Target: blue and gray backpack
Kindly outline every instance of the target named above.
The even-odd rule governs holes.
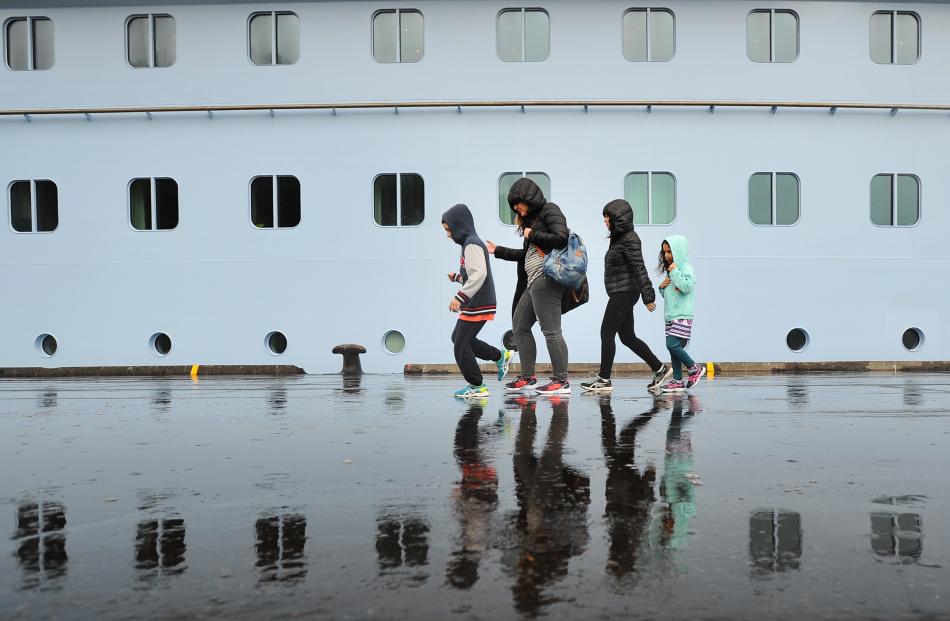
[[[582,286],[588,266],[588,257],[586,248],[581,238],[577,234],[570,232],[566,248],[553,250],[544,257],[543,274],[574,292]]]

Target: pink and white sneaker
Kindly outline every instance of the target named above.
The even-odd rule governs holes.
[[[686,382],[686,388],[689,389],[696,385],[699,381],[706,373],[706,366],[698,363],[694,365],[694,366],[687,370],[688,376]]]
[[[686,384],[681,380],[672,379],[660,388],[660,394],[681,394],[686,392]]]

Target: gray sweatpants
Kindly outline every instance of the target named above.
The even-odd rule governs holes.
[[[553,367],[553,375],[555,379],[566,381],[568,377],[568,349],[561,330],[561,302],[564,291],[563,286],[543,275],[538,277],[521,297],[513,315],[513,331],[517,345],[522,374],[530,376],[536,374],[535,370],[537,353],[535,340],[531,330],[535,321],[539,321]]]

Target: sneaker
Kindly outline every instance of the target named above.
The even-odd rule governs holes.
[[[497,377],[498,381],[503,381],[508,372],[513,353],[507,349],[503,349],[501,357],[496,363],[497,367]]]
[[[569,382],[554,379],[545,385],[533,389],[540,395],[546,395],[567,394],[571,393]]]
[[[533,390],[537,384],[537,380],[536,376],[531,376],[519,375],[514,381],[510,382],[505,385],[506,390],[511,391]]]
[[[457,391],[454,393],[455,397],[460,398],[487,397],[489,394],[487,387],[483,384],[480,386],[469,385],[462,389]]]
[[[612,392],[612,383],[610,379],[604,379],[597,375],[593,375],[591,381],[581,383],[581,387],[584,391],[593,392]]]
[[[659,389],[662,394],[681,394],[685,392],[686,388],[686,384],[681,380],[677,380],[673,379],[668,382]]]
[[[706,366],[697,363],[692,368],[688,369],[688,377],[686,383],[686,388],[693,388],[706,373]]]
[[[651,381],[648,387],[648,391],[654,392],[659,391],[663,383],[670,378],[672,374],[672,370],[669,365],[663,364],[659,370],[654,373]]]

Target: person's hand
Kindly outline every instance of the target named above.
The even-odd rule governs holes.
[[[494,255],[495,251],[497,247],[496,244],[489,240],[486,240],[486,246],[488,253]]]
[[[529,228],[525,228],[523,232],[523,236],[527,239],[530,239],[531,234],[533,229]]]
[[[448,278],[450,281],[455,282],[457,277],[457,274],[454,272],[449,272],[448,274]]]
[[[650,313],[654,312],[656,308],[656,304],[654,303],[650,303],[646,305],[646,307]]]
[[[450,312],[456,313],[460,311],[461,303],[458,299],[454,298],[450,303],[449,308]]]
[[[671,272],[678,268],[674,261],[669,267],[669,272]]]
[[[667,277],[660,283],[659,287],[661,290],[666,288],[667,287],[671,284],[671,281],[669,277]]]

